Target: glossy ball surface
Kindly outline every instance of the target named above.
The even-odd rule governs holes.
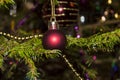
[[[63,50],[65,48],[67,40],[66,39],[65,35],[59,30],[48,30],[44,35],[42,39],[42,43],[44,48],[47,49],[51,49],[49,50],[56,49]]]

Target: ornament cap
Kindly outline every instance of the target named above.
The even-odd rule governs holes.
[[[54,21],[50,21],[48,25],[48,29],[51,30],[59,30],[59,26],[57,22],[56,21],[55,19]]]

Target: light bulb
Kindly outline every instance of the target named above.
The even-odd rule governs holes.
[[[81,16],[80,19],[81,23],[84,23],[85,21],[85,16]]]
[[[102,22],[105,22],[106,21],[106,17],[104,16],[102,16],[101,19]]]
[[[119,17],[118,13],[115,13],[114,16],[116,19]]]
[[[112,0],[108,0],[108,4],[112,4]]]
[[[106,10],[104,13],[105,17],[106,16],[108,15],[108,11]]]

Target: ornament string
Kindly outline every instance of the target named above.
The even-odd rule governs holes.
[[[66,57],[65,55],[62,55],[62,57],[68,65],[70,68],[74,73],[80,80],[84,80],[79,76],[81,75],[77,73],[77,72],[73,67],[73,66]]]
[[[55,1],[53,0],[51,0],[51,16],[50,21],[54,21],[52,20],[56,21],[55,14]]]
[[[51,14],[50,21],[48,25],[48,29],[50,30],[53,29],[51,30],[58,29],[59,29],[59,26],[57,22],[56,21],[55,8],[55,0],[50,0],[51,2]]]

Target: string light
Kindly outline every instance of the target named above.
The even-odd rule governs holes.
[[[65,8],[61,7],[60,8],[56,8],[56,10],[68,10],[75,11],[79,11],[79,9],[69,8],[67,8],[63,7]],[[45,10],[52,10],[49,8],[47,9]]]
[[[58,1],[59,4],[68,4],[68,2],[66,1]],[[75,2],[70,2],[70,5],[72,3],[74,5],[79,5]]]
[[[65,55],[62,55],[62,57],[71,69],[77,77],[81,80],[84,80],[79,76],[81,75],[77,73],[77,72],[73,67],[73,66],[66,57]]]
[[[57,22],[76,22],[78,20],[57,20]]]
[[[60,13],[63,12],[63,7],[59,7],[58,9]]]
[[[106,10],[104,13],[105,17],[106,16],[108,15],[108,11]]]
[[[65,16],[65,14],[64,13],[55,15],[57,17],[61,16]],[[44,18],[52,16],[50,15],[46,15],[44,16],[42,17]]]
[[[80,34],[77,34],[76,38],[80,38],[81,37]]]
[[[84,23],[85,21],[85,16],[81,16],[80,19],[81,23]]]
[[[102,16],[101,19],[102,22],[105,22],[106,21],[106,17],[104,16]]]
[[[112,4],[112,0],[108,0],[108,4]]]
[[[114,16],[116,19],[119,17],[118,13],[115,13]]]
[[[7,36],[5,37],[11,38],[17,40],[26,40],[34,38],[41,38],[43,36],[40,34],[31,36],[21,37],[12,35],[8,33],[2,32],[0,32],[0,35]]]

